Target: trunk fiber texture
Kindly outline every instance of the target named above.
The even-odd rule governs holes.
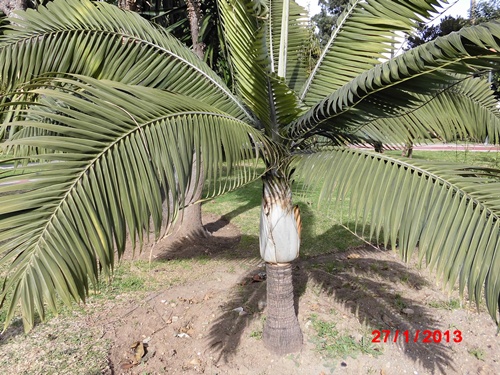
[[[281,356],[290,353],[300,351],[303,343],[303,336],[299,325],[294,306],[294,302],[292,278],[292,267],[290,263],[280,264],[276,264],[266,263],[267,279],[267,317],[263,332],[263,341],[266,348],[272,352]]]

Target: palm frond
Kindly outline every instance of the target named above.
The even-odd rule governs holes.
[[[0,93],[5,94],[16,90],[18,86],[46,73],[54,72],[80,74],[101,79],[108,79],[125,83],[158,88],[175,92],[201,100],[235,117],[251,121],[252,117],[216,74],[209,67],[171,35],[156,27],[135,13],[123,11],[107,3],[84,0],[59,0],[50,3],[46,7],[39,7],[38,11],[21,12],[5,30],[0,39],[0,59],[3,63],[0,69]]]
[[[264,3],[258,2],[231,0],[218,0],[219,14],[222,26],[224,39],[227,50],[236,90],[245,103],[258,117],[270,135],[272,131],[268,98],[269,94],[267,82],[268,75],[266,70],[267,60],[265,42],[264,19],[267,13],[267,8]]]
[[[397,117],[407,114],[426,104],[425,98],[434,98],[460,82],[456,74],[472,74],[496,68],[500,61],[500,47],[498,43],[500,36],[500,23],[492,22],[468,28],[413,49],[362,74],[314,106],[290,125],[289,132],[294,137],[302,138],[316,133],[322,135],[336,137],[340,139],[342,135],[357,134],[367,125],[380,118]],[[419,126],[410,130],[415,136],[425,137],[427,132],[433,130],[431,126]],[[386,135],[390,138],[398,138],[400,134],[387,128]],[[457,110],[452,106],[441,109],[441,115]]]
[[[308,80],[302,88],[299,95],[300,99],[304,101],[307,106],[312,106],[362,73],[378,64],[384,53],[390,53],[394,48],[396,39],[401,37],[397,32],[408,32],[422,19],[419,17],[427,17],[440,6],[440,1],[402,0],[351,0],[345,11],[338,19],[337,24],[317,63]]]
[[[309,39],[309,34],[308,30],[309,20],[307,16],[307,11],[293,0],[288,2],[289,8],[287,23],[288,32],[286,38],[286,68],[285,81],[292,90],[298,91],[304,83],[307,77],[307,69],[303,55],[303,52]],[[279,53],[280,47],[283,44],[282,39],[281,27],[283,23],[282,15],[283,11],[284,0],[269,0],[269,20],[267,24],[268,29],[267,33],[269,40],[269,54],[271,59],[270,63],[272,71],[277,72],[278,70]]]
[[[267,49],[268,30],[266,26],[267,8],[264,3],[233,0],[219,0],[219,9],[232,68],[233,68],[235,85],[239,94],[256,115],[266,130],[267,134],[274,137],[278,136],[280,127],[288,124],[291,120],[296,118],[299,112],[299,104],[294,92],[288,87],[283,79],[277,76],[276,72],[269,70],[270,60]]]
[[[274,151],[261,133],[242,121],[210,106],[176,93],[77,76],[77,79],[63,78],[40,83],[31,89],[32,93],[62,103],[52,111],[40,110],[40,101],[25,110],[25,120],[16,122],[16,126],[49,130],[53,135],[18,138],[5,142],[2,146],[36,145],[51,152],[32,156],[40,162],[26,165],[20,163],[9,173],[0,173],[0,267],[6,271],[5,282],[0,297],[3,302],[10,293],[6,324],[11,320],[16,306],[20,302],[26,330],[32,327],[36,310],[43,320],[46,307],[55,311],[56,294],[67,304],[75,300],[84,300],[90,286],[96,287],[99,274],[109,275],[113,269],[116,248],[119,257],[124,252],[126,235],[130,236],[132,243],[142,243],[151,230],[158,236],[162,225],[171,223],[183,207],[185,194],[191,184],[198,184],[192,178],[193,159],[202,160],[211,196],[237,187],[259,177],[256,166],[256,150],[262,150],[269,159]],[[163,201],[168,205],[168,213],[162,212]],[[3,165],[16,160],[2,160]],[[43,121],[34,121],[37,116]]]
[[[396,142],[394,141],[404,142],[404,136],[409,141],[417,143],[424,138],[436,138],[447,141],[453,141],[466,139],[478,142],[484,142],[487,138],[490,143],[498,144],[500,134],[500,113],[494,93],[487,80],[476,77],[465,77],[461,81],[435,96],[420,95],[421,100],[424,105],[402,116],[384,118],[378,119],[362,128],[359,134],[360,138],[375,140],[388,144]],[[397,133],[397,137],[388,138],[386,134]],[[421,129],[417,134],[413,129]]]
[[[425,256],[426,263],[451,287],[458,281],[461,294],[467,286],[469,298],[479,304],[484,293],[488,311],[498,324],[498,313],[500,290],[498,271],[500,264],[500,170],[445,163],[400,159],[377,153],[351,149],[308,155],[297,159],[296,168],[300,180],[320,187],[322,198],[334,199],[336,206],[348,209],[349,219],[356,222],[356,232],[361,236],[371,240],[383,237],[384,244],[397,247],[403,258],[408,260],[416,248],[421,262]]]

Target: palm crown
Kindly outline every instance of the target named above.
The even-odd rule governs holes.
[[[220,194],[259,177],[257,164],[249,161],[260,155],[266,164],[260,234],[261,253],[269,271],[268,300],[272,302],[274,267],[281,273],[298,254],[300,239],[300,218],[292,203],[290,188],[291,177],[319,185],[325,198],[350,196],[350,211],[361,233],[393,245],[407,258],[415,249],[452,286],[458,279],[460,288],[478,302],[484,292],[490,315],[497,320],[500,280],[498,171],[440,163],[410,161],[347,147],[351,144],[378,142],[391,145],[436,134],[445,140],[466,137],[498,141],[500,118],[489,84],[475,76],[498,67],[500,24],[494,22],[463,30],[382,62],[399,32],[410,32],[420,17],[426,17],[440,4],[431,0],[391,1],[351,0],[310,75],[302,52],[309,37],[307,12],[293,1],[218,0],[218,10],[235,90],[231,91],[214,72],[176,39],[132,13],[125,12],[107,4],[80,0],[57,0],[38,12],[26,11],[6,29],[0,43],[3,137],[4,164],[14,164],[14,171],[0,174],[0,242],[5,279],[1,299],[9,302],[7,325],[20,301],[26,329],[32,327],[36,310],[43,319],[45,308],[56,309],[56,294],[69,304],[73,300],[84,300],[91,284],[96,285],[99,274],[112,272],[116,250],[121,256],[127,235],[139,243],[152,227],[158,237],[162,225],[171,223],[182,208],[188,186],[199,183],[192,173],[193,159],[202,160],[210,195]],[[298,327],[289,310],[273,313],[271,305],[264,339],[280,353],[296,349],[293,343],[287,346],[274,332],[282,320]],[[301,341],[300,330],[296,331],[296,343]]]

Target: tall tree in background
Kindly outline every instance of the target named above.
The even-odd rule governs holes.
[[[414,32],[407,37],[407,42],[404,48],[406,50],[413,48],[435,39],[438,37],[447,35],[455,31],[458,31],[464,27],[493,20],[500,19],[500,0],[485,0],[478,3],[474,3],[473,9],[469,9],[469,18],[447,16],[441,19],[440,24],[434,25],[420,22]],[[497,98],[500,98],[500,75],[498,71],[490,73],[488,77]]]
[[[135,12],[145,18],[157,23],[181,39],[190,47],[200,59],[207,61],[212,68],[225,77],[226,83],[231,81],[222,51],[223,45],[222,41],[218,36],[219,29],[215,26],[217,18],[216,0],[210,0],[202,2],[198,0],[170,0],[166,1],[156,0],[151,1],[139,0],[108,0],[107,3],[114,4],[122,9]],[[202,208],[201,203],[197,203],[201,198],[203,183],[196,187],[192,186],[187,196],[186,208],[182,211],[186,222],[191,224],[177,228],[181,231],[178,235],[190,237],[205,236],[210,235],[204,228],[202,221]],[[24,10],[28,7],[35,8],[50,1],[36,0],[0,0],[0,12],[4,3],[6,8],[5,14],[9,15],[12,10]]]
[[[316,25],[318,29],[318,35],[322,45],[326,44],[327,38],[331,36],[332,30],[336,27],[337,21],[339,17],[348,5],[349,0],[319,0],[318,3],[320,6],[320,12],[312,17],[312,20]]]
[[[427,23],[420,22],[414,32],[408,35],[404,49],[408,50],[434,40],[439,37],[446,36],[453,32],[458,31],[467,26],[496,19],[500,17],[500,0],[486,0],[479,3],[474,3],[473,9],[469,9],[470,18],[465,19],[461,17],[446,16],[441,19],[439,23],[435,25]],[[483,79],[488,79],[494,92],[496,97],[499,97],[498,87],[500,87],[500,75],[496,72],[490,72],[488,77]],[[402,155],[408,157],[412,156],[414,140],[410,138],[405,144],[402,151]]]
[[[403,48],[405,51],[419,46],[434,40],[439,37],[447,35],[455,31],[457,31],[470,24],[469,20],[459,17],[447,16],[441,19],[440,23],[436,25],[420,22],[413,32],[407,36],[406,43]],[[414,139],[408,139],[403,146],[402,151],[402,156],[411,158],[413,154]]]
[[[140,2],[136,0],[118,0],[117,2],[117,6],[122,9],[130,11],[136,12],[140,10]]]
[[[421,22],[418,25],[415,31],[407,37],[407,42],[404,49],[410,49],[426,43],[435,39],[438,37],[447,35],[464,27],[469,25],[470,21],[461,17],[446,16],[441,19],[440,23],[436,25],[428,24]]]
[[[183,37],[184,42],[191,47],[193,51],[201,60],[205,60],[205,44],[202,37],[208,38],[212,36],[202,29],[203,15],[202,5],[200,0],[178,0],[165,3],[159,0],[153,1],[152,3],[141,0],[118,0],[117,4],[119,8],[131,11],[137,12],[143,17],[154,20],[161,19],[160,25],[167,28],[171,32],[178,36],[188,33],[190,38]],[[196,186],[192,185],[186,195],[186,207],[182,210],[183,220],[184,224],[178,227],[176,231],[181,237],[203,237],[209,235],[203,226],[202,217],[202,207],[201,202],[204,178],[204,174],[203,169],[199,169],[200,174],[199,179],[200,183]],[[208,0],[205,9],[216,13],[215,0]],[[181,20],[184,15],[189,26],[186,28],[186,23]],[[192,171],[199,171],[195,164]],[[201,163],[195,157],[194,163]],[[164,211],[168,211],[168,207],[164,207]],[[211,43],[214,43],[213,39],[209,39]],[[214,56],[207,56],[208,60]],[[219,43],[218,39],[214,42]]]
[[[500,18],[500,0],[484,0],[474,5],[474,9],[469,9],[469,18],[447,16],[441,19],[440,23],[436,25],[420,22],[414,32],[408,36],[406,49],[410,49],[435,39],[438,37],[447,35],[452,32],[457,31],[466,26],[470,26],[474,23],[482,23]]]
[[[4,15],[9,16],[11,15],[13,11],[18,10],[23,10],[27,9],[28,1],[29,0],[0,0],[0,12],[4,13]]]
[[[259,237],[260,253],[267,267],[267,302],[263,344],[280,355],[301,349],[302,335],[294,307],[292,261],[299,257],[301,222],[298,208],[292,202],[292,180],[317,186],[321,197],[349,205],[350,219],[358,223],[357,234],[397,248],[405,260],[417,251],[449,286],[458,282],[460,291],[479,303],[484,294],[489,313],[498,323],[498,302],[500,294],[500,206],[496,192],[500,187],[500,171],[446,163],[415,162],[351,147],[371,138],[386,145],[402,142],[410,136],[426,137],[429,130],[448,136],[500,139],[500,115],[489,87],[474,75],[500,66],[500,23],[476,26],[425,44],[384,62],[380,61],[399,32],[409,32],[422,17],[427,17],[441,3],[437,0],[351,0],[309,75],[300,54],[309,38],[309,24],[305,10],[293,1],[218,0],[219,15],[234,80],[233,91],[191,50],[163,30],[155,27],[138,15],[104,3],[81,0],[55,0],[49,8],[22,13],[22,22],[13,21],[0,43],[0,89],[10,100],[1,129],[9,136],[0,146],[10,159],[0,161],[0,165],[11,164],[15,170],[0,174],[0,266],[4,280],[0,297],[8,325],[19,306],[26,330],[33,326],[36,313],[43,319],[47,309],[56,310],[58,297],[67,304],[84,299],[101,275],[109,276],[129,237],[132,243],[142,243],[151,230],[158,237],[163,219],[170,223],[178,214],[190,185],[198,184],[200,167],[193,159],[203,160],[207,175],[207,194],[212,197],[261,177],[263,182]],[[166,219],[162,217],[162,203],[169,202]],[[255,159],[257,155],[263,159],[264,174]],[[53,59],[39,59],[40,54],[48,54]]]
[[[474,20],[474,23],[477,24],[500,18],[500,0],[483,0],[476,4],[474,8],[469,10],[471,20]]]

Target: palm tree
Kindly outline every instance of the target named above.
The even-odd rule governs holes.
[[[465,137],[498,141],[500,118],[489,85],[476,77],[489,70],[498,69],[500,24],[494,22],[469,28],[434,41],[382,62],[385,53],[391,50],[396,32],[407,32],[438,6],[438,1],[352,0],[309,76],[300,52],[309,38],[307,13],[293,1],[218,0],[218,10],[234,85],[234,92],[201,60],[171,36],[134,14],[103,3],[84,0],[57,0],[37,12],[29,11],[14,20],[0,42],[0,84],[4,106],[2,151],[10,158],[1,162],[15,167],[0,174],[0,268],[4,277],[1,301],[7,304],[7,326],[20,304],[25,330],[33,327],[36,311],[43,320],[46,309],[57,310],[57,295],[67,304],[84,299],[100,275],[110,276],[117,255],[122,256],[127,236],[141,245],[152,229],[157,239],[163,225],[170,225],[182,212],[185,192],[200,179],[199,162],[193,172],[193,157],[202,162],[207,180],[208,196],[220,194],[262,176],[263,192],[260,225],[260,252],[267,265],[267,315],[263,343],[279,355],[300,349],[303,338],[294,309],[291,262],[299,256],[301,222],[299,212],[292,202],[291,181],[303,181],[306,186],[319,186],[323,198],[347,205],[359,235],[397,248],[406,260],[415,250],[452,287],[458,280],[460,291],[479,303],[484,294],[489,313],[496,321],[500,286],[498,171],[467,166],[402,159],[350,146],[370,142],[392,146],[410,139],[424,139],[432,132],[446,139]],[[255,157],[263,159],[266,171],[261,174]],[[162,202],[167,202],[167,213],[162,212]]]

